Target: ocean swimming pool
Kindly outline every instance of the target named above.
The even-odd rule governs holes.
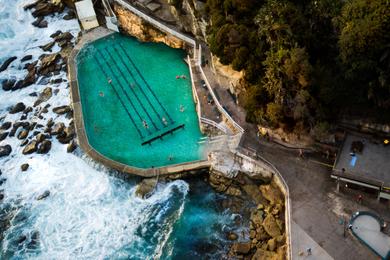
[[[118,34],[112,34],[84,46],[80,51],[77,57],[77,76],[85,129],[89,144],[97,151],[110,159],[138,168],[152,168],[204,159],[203,148],[198,142],[202,137],[199,127],[195,105],[193,100],[189,70],[184,60],[187,54],[182,50],[174,49],[159,43],[142,43],[134,38]]]

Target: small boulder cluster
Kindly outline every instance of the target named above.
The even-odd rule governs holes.
[[[262,179],[260,185],[257,183],[260,181],[254,180],[240,172],[235,178],[228,178],[224,175],[216,171],[211,170],[208,181],[213,188],[220,192],[245,200],[250,199],[256,207],[250,208],[250,220],[249,233],[238,242],[234,242],[231,247],[228,256],[229,258],[238,259],[256,259],[261,260],[266,259],[281,260],[286,258],[286,253],[287,247],[286,242],[284,196],[275,183],[271,180]],[[238,240],[239,235],[232,233],[228,233],[228,240]]]

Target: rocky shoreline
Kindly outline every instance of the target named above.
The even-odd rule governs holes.
[[[260,181],[252,178],[243,173],[239,173],[235,178],[228,178],[222,174],[212,170],[209,175],[208,180],[209,184],[217,191],[246,200],[251,200],[255,206],[250,209],[250,214],[249,239],[245,242],[237,242],[233,244],[229,253],[229,257],[248,259],[285,259],[287,250],[286,241],[285,218],[285,208],[284,195],[272,180],[264,180]],[[238,235],[232,237],[237,239]]]
[[[27,156],[34,153],[41,154],[46,154],[51,150],[53,137],[57,139],[59,143],[67,145],[67,152],[73,152],[77,147],[75,137],[75,131],[72,117],[73,115],[72,108],[68,105],[59,106],[51,108],[50,99],[58,94],[60,90],[59,85],[66,80],[61,77],[67,70],[67,57],[75,43],[75,37],[69,32],[58,31],[50,35],[52,41],[40,47],[45,52],[51,52],[53,47],[58,46],[61,51],[50,53],[44,53],[37,60],[33,61],[33,57],[30,53],[22,57],[8,57],[0,66],[0,72],[5,71],[11,66],[14,61],[19,59],[23,70],[27,70],[27,74],[24,79],[16,80],[12,75],[1,81],[1,86],[4,91],[9,92],[19,91],[23,89],[27,89],[34,84],[47,86],[40,92],[32,91],[28,96],[37,98],[31,106],[27,105],[23,102],[19,102],[7,109],[9,115],[16,119],[12,121],[7,121],[7,115],[0,115],[0,140],[3,144],[0,147],[0,158],[10,156],[12,150],[17,148],[7,143],[8,138],[16,137],[19,142],[19,146],[23,147],[22,154]],[[31,15],[37,19],[32,25],[39,28],[46,28],[48,24],[45,18],[67,12],[63,19],[67,20],[75,18],[75,11],[66,7],[62,2],[55,4],[48,0],[39,0],[31,4],[24,6],[24,10],[32,10]],[[20,167],[22,171],[27,171],[29,167],[28,163],[23,163]],[[42,199],[49,196],[50,192],[47,191],[36,199]],[[48,112],[54,113],[53,117],[48,118]],[[65,121],[70,121],[66,126],[61,117]],[[4,197],[2,191],[1,201]]]

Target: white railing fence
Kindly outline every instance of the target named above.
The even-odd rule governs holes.
[[[288,257],[287,259],[292,259],[292,253],[291,232],[291,202],[289,189],[287,184],[285,180],[277,168],[270,162],[266,159],[260,155],[254,150],[252,151],[246,148],[240,147],[237,149],[241,151],[244,153],[251,154],[257,159],[262,161],[269,166],[278,177],[277,180],[281,181],[280,182],[279,184],[283,187],[286,195],[286,210],[285,214],[286,222],[286,234],[290,234],[286,238],[289,250],[287,251]]]
[[[191,63],[192,65],[190,57],[187,54],[187,61],[190,73],[193,96],[196,104],[196,109],[198,117],[199,122],[200,124],[201,116],[201,110],[200,101],[196,90],[196,86],[195,86],[193,73]]]
[[[160,22],[141,11],[134,7],[128,3],[122,0],[116,0],[114,1],[125,7],[134,13],[148,22],[152,24],[161,30],[166,32],[194,46],[196,45],[196,44],[195,40],[174,30],[166,25]]]
[[[202,64],[198,65],[200,71],[206,83],[208,89],[211,94],[218,109],[237,130],[239,132],[244,133],[244,129],[237,123],[234,120],[222,106],[216,96],[212,88],[210,83],[207,78],[207,77],[204,72],[202,66],[200,65]],[[201,58],[201,48],[202,48],[200,44],[199,46],[199,55]],[[198,63],[200,62],[198,56]]]

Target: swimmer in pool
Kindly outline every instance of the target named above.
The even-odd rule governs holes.
[[[149,128],[149,127],[146,121],[144,119],[143,122],[144,129],[145,127],[146,129]]]
[[[168,123],[165,117],[162,117],[162,121],[164,125],[167,125]]]

